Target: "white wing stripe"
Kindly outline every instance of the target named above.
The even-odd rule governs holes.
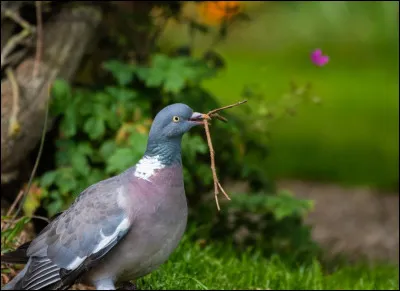
[[[73,270],[75,269],[87,258],[86,256],[82,258],[78,256],[78,257],[75,258],[71,263],[65,268],[69,270]]]
[[[96,253],[103,249],[111,242],[116,239],[119,234],[120,233],[127,230],[128,229],[130,225],[129,220],[128,218],[125,218],[118,226],[115,231],[111,235],[107,236],[105,236],[101,230],[100,234],[102,237],[102,239],[96,247],[93,252],[94,253]]]

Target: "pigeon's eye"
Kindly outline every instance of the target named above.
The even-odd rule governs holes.
[[[173,116],[172,121],[176,123],[180,121],[180,117],[178,116]]]

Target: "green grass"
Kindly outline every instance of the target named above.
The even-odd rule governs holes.
[[[324,274],[320,263],[315,260],[313,264],[306,266],[291,267],[287,265],[277,257],[268,260],[255,253],[248,252],[237,255],[230,245],[224,245],[212,243],[202,247],[197,243],[192,242],[186,237],[167,263],[158,270],[138,282],[138,287],[143,290],[187,290],[191,289],[200,290],[213,290],[230,289],[243,290],[247,289],[298,290],[395,290],[399,288],[398,267],[390,266],[383,266],[369,267],[362,265],[344,267],[330,274]]]

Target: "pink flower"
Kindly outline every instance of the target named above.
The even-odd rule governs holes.
[[[319,66],[323,66],[328,63],[330,57],[323,55],[321,49],[316,49],[316,50],[312,52],[311,57],[312,62],[316,65]]]

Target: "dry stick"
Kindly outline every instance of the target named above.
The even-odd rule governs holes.
[[[19,24],[23,29],[21,32],[16,35],[15,35],[9,40],[8,41],[2,50],[1,55],[1,69],[7,63],[6,60],[7,57],[15,47],[19,44],[35,30],[30,24],[26,21],[16,12],[11,11],[6,9],[5,14],[5,16],[11,19],[15,22]]]
[[[6,60],[8,56],[15,47],[24,39],[30,35],[32,33],[28,30],[25,29],[18,34],[11,37],[7,43],[4,47],[1,53],[1,68],[7,64]]]
[[[238,102],[234,104],[229,105],[219,108],[212,110],[207,113],[207,115],[211,117],[211,115],[212,115],[220,111],[230,108],[237,106],[238,106],[247,102],[247,100],[243,100],[243,101]]]
[[[12,213],[12,212],[23,195],[24,191],[21,190],[18,195],[16,199],[15,199],[7,212],[6,216],[10,216]]]
[[[220,211],[220,208],[217,195],[218,195],[219,191],[218,190],[218,183],[217,185],[218,178],[216,173],[215,162],[215,158],[214,151],[212,143],[210,134],[209,127],[207,120],[204,120],[205,132],[206,132],[207,140],[209,148],[211,161],[211,166],[214,183],[214,191],[216,203],[218,211]]]
[[[214,191],[216,203],[218,211],[220,211],[220,207],[218,199],[219,189],[223,193],[228,200],[231,200],[227,193],[225,191],[220,183],[216,172],[215,161],[215,154],[212,143],[209,127],[208,120],[206,119],[212,119],[212,117],[214,117],[225,122],[227,121],[227,119],[219,115],[217,112],[240,105],[247,102],[247,100],[245,100],[240,102],[212,110],[206,114],[205,115],[206,118],[203,121],[207,138],[207,141],[210,153],[211,163],[211,167],[214,183]]]
[[[11,114],[9,121],[8,136],[13,136],[14,134],[19,132],[20,126],[17,119],[18,118],[19,108],[19,87],[17,81],[11,68],[7,68],[6,70],[6,74],[11,84],[12,90],[13,103],[12,107]]]
[[[35,62],[34,61],[33,78],[35,78],[36,77],[39,69],[39,65],[41,61],[42,52],[43,38],[42,16],[41,7],[41,1],[35,1],[36,6],[36,10],[37,30],[36,49]]]

